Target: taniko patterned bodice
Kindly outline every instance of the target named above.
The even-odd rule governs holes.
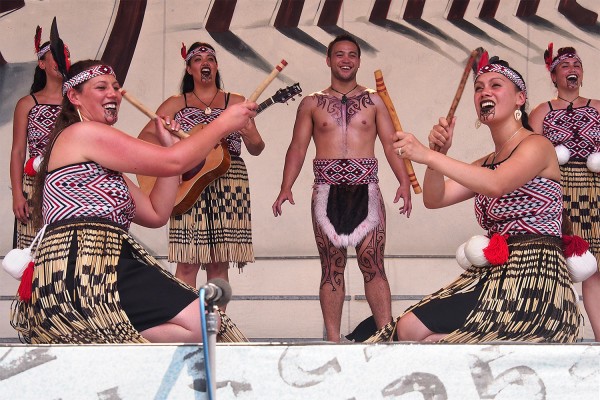
[[[83,163],[65,166],[48,173],[44,182],[42,212],[44,223],[52,223],[74,218],[91,217],[107,219],[122,226],[127,230],[135,214],[135,204],[122,174],[105,168],[94,162]]]
[[[570,160],[585,160],[591,154],[600,151],[600,113],[593,107],[587,105],[583,107],[574,108],[570,111],[563,109],[553,109],[545,115],[543,123],[543,134],[552,142],[554,146],[561,144],[565,146],[570,150],[571,155]]]
[[[524,185],[510,193],[497,198],[490,197],[479,194],[475,197],[475,211],[477,219],[481,227],[487,230],[490,237],[494,233],[514,235],[523,234],[537,234],[561,237],[562,213],[562,188],[559,182],[541,177],[535,177]],[[483,166],[492,169],[501,168],[501,163]]]
[[[27,138],[29,157],[36,157],[42,154],[48,144],[49,137],[53,129],[58,115],[61,109],[61,105],[38,104],[36,99],[32,96],[36,102],[36,105],[28,112],[27,133]]]
[[[212,108],[212,112],[207,115],[200,108],[186,106],[175,114],[174,119],[181,124],[182,129],[187,132],[195,126],[199,124],[208,124],[217,118],[224,110],[219,108]],[[226,138],[226,140],[229,152],[234,156],[240,156],[241,152],[241,135],[238,131],[230,133]]]

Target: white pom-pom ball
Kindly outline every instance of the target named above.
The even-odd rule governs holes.
[[[589,170],[595,173],[596,173],[600,172],[600,153],[596,152],[588,156],[587,161],[587,166]]]
[[[37,172],[39,172],[39,169],[41,164],[43,160],[43,158],[42,156],[38,156],[34,159],[33,164],[33,169]]]
[[[30,247],[23,249],[14,249],[8,252],[2,261],[2,265],[5,271],[9,274],[15,279],[20,280],[22,276],[24,271],[28,265],[32,260]]]
[[[466,242],[462,244],[457,248],[455,256],[458,263],[460,267],[466,270],[472,265],[465,255],[465,250]]]
[[[482,250],[487,247],[489,244],[490,239],[485,236],[481,235],[477,235],[472,237],[466,242],[465,247],[465,255],[469,262],[474,266],[482,267],[489,265],[489,261],[486,258]]]
[[[594,274],[597,270],[597,261],[595,257],[591,252],[587,251],[583,255],[579,256],[573,256],[566,259],[567,268],[573,282],[576,283],[584,281]]]
[[[559,165],[563,165],[565,164],[569,161],[570,157],[570,151],[566,146],[562,145],[558,145],[554,147],[557,155]]]

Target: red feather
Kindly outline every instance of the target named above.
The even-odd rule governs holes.
[[[484,255],[489,262],[493,265],[501,265],[505,263],[508,259],[509,254],[508,245],[506,239],[508,235],[501,235],[497,233],[493,234],[487,247],[483,249]]]
[[[550,70],[550,67],[552,63],[553,57],[553,44],[554,43],[550,42],[547,49],[544,53],[544,59],[546,66],[547,69]]]
[[[67,45],[65,44],[63,49],[66,71],[67,72],[69,71],[71,64],[70,56],[70,52]]]
[[[36,31],[34,39],[34,43],[35,51],[36,53],[40,51],[41,37],[42,32],[42,28],[38,25],[36,29]]]
[[[181,54],[182,58],[185,60],[187,56],[187,50],[185,45],[182,41]]]
[[[21,300],[25,302],[29,302],[31,298],[32,294],[32,286],[34,267],[34,263],[35,262],[31,261],[26,268],[23,273],[20,284],[18,288],[18,294]]]
[[[574,256],[580,256],[587,252],[589,248],[589,243],[580,237],[576,235],[571,236],[567,235],[563,235],[562,241],[563,239],[564,253],[565,257],[568,258]]]
[[[487,65],[489,62],[489,56],[487,51],[484,51],[479,61],[477,69],[477,72],[483,67]]]

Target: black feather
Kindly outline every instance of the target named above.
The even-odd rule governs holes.
[[[65,80],[67,75],[69,66],[67,56],[67,51],[65,51],[65,46],[62,40],[59,35],[57,25],[56,17],[54,17],[51,27],[50,34],[50,48],[55,61],[56,61],[59,71],[62,75]]]

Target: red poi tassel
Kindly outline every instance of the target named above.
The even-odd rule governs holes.
[[[29,176],[34,176],[36,175],[36,171],[33,165],[34,165],[35,157],[31,157],[26,163],[24,167],[24,173]]]
[[[589,243],[580,237],[576,235],[563,235],[562,240],[563,240],[564,252],[565,257],[568,258],[574,256],[580,256],[587,252],[589,248]]]
[[[506,239],[509,235],[501,235],[496,233],[493,234],[487,247],[483,249],[484,255],[489,262],[493,265],[501,265],[507,262],[509,254],[508,245]]]
[[[26,268],[23,273],[18,290],[18,294],[21,301],[28,302],[31,300],[32,294],[32,286],[34,267],[34,263],[35,262],[31,261]]]

